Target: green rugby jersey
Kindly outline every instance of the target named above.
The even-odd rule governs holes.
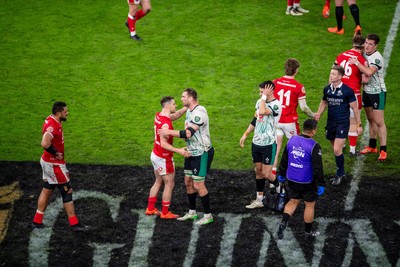
[[[268,115],[258,115],[259,107],[260,107],[261,99],[259,99],[256,104],[255,109],[256,107],[257,118],[256,125],[254,130],[254,134],[252,142],[256,145],[261,146],[265,146],[270,145],[276,142],[276,126],[278,122],[281,115],[282,109],[281,104],[276,98],[270,102],[265,103],[266,107],[272,111],[272,113]]]
[[[192,110],[188,109],[186,113],[185,124],[186,129],[190,124],[194,124],[199,126],[199,128],[191,138],[186,139],[187,150],[194,156],[199,156],[208,151],[212,146],[210,137],[209,124],[209,120],[208,115],[206,109],[202,106],[198,105]]]

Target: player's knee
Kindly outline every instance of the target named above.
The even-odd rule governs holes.
[[[263,173],[262,168],[255,167],[255,173],[257,177],[263,176]]]
[[[61,186],[63,187],[59,188],[62,197],[63,203],[68,203],[73,201],[72,195],[73,191],[73,190],[69,183],[67,183]]]
[[[146,14],[150,13],[152,9],[150,8],[152,7],[147,7],[149,8],[144,9],[145,14]]]
[[[193,180],[191,179],[185,179],[185,181],[184,182],[186,187],[193,187]]]
[[[335,156],[339,156],[343,153],[342,150],[343,149],[334,149],[334,154]]]
[[[70,193],[66,193],[62,194],[62,197],[63,203],[69,203],[73,201],[72,197],[72,193],[68,194]]]

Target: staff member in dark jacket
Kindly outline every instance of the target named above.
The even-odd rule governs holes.
[[[287,176],[288,184],[287,189],[290,200],[285,206],[282,220],[279,226],[277,235],[279,239],[283,238],[285,229],[288,221],[295,211],[301,200],[304,200],[305,206],[304,214],[305,228],[305,235],[314,237],[320,234],[316,231],[312,231],[312,226],[314,219],[314,213],[316,201],[323,193],[326,184],[323,175],[322,150],[320,145],[311,138],[316,134],[317,121],[313,119],[307,119],[303,125],[303,133],[298,136],[293,136],[288,142],[283,153],[280,163],[278,181],[285,182]]]

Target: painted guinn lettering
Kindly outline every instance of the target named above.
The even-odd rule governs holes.
[[[334,256],[341,257],[342,266],[349,266],[352,262],[355,244],[357,244],[370,266],[387,266],[391,265],[380,239],[374,230],[372,222],[367,219],[346,219],[321,217],[316,219],[321,235],[315,239],[311,261],[304,253],[302,246],[298,240],[296,229],[288,228],[285,239],[280,240],[275,236],[276,228],[279,222],[279,215],[244,214],[221,213],[217,215],[224,223],[221,230],[220,249],[215,264],[217,266],[232,266],[232,257],[241,257],[235,249],[239,242],[244,242],[238,236],[244,237],[249,229],[243,226],[244,222],[256,221],[265,227],[262,241],[258,253],[257,266],[265,266],[269,257],[277,257],[271,253],[271,247],[276,246],[286,266],[318,266],[327,265],[329,259],[325,258],[323,252],[331,250],[327,241],[328,233],[335,235],[340,233],[336,229],[349,229],[346,233],[347,237],[346,254]],[[153,217],[144,215],[143,209],[131,209],[131,213],[138,217],[132,226],[136,229],[133,240],[125,240],[125,243],[97,242],[88,242],[87,247],[92,248],[87,253],[92,253],[93,266],[107,265],[112,262],[113,251],[125,247],[131,247],[131,254],[126,266],[148,266],[150,257],[149,250],[162,227],[156,226],[163,221],[158,221]],[[49,227],[44,229],[35,229],[30,233],[29,250],[29,266],[49,266],[50,243],[54,225],[61,210],[61,200],[57,199],[48,206],[46,222]],[[81,190],[76,192],[76,199],[92,198],[106,203],[113,221],[117,223],[121,213],[120,206],[125,197],[113,197],[105,193]],[[180,253],[186,254],[184,262],[187,266],[192,265],[195,258],[196,247],[203,242],[202,238],[209,238],[199,234],[203,226],[197,226],[193,224],[189,242]],[[393,221],[392,224],[398,224],[398,221]]]

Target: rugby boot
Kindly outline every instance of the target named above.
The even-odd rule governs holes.
[[[33,222],[31,224],[31,228],[34,229],[39,229],[46,228],[46,225],[42,224],[44,223],[39,223]]]
[[[249,205],[246,205],[246,208],[249,209],[263,208],[264,207],[263,203],[257,200],[253,200]]]
[[[380,150],[380,154],[378,160],[378,161],[382,162],[386,161],[387,156],[387,152],[386,152],[382,150],[381,152]]]
[[[298,12],[305,13],[309,13],[309,10],[307,10],[299,6],[300,7],[296,7],[296,11]]]
[[[72,226],[71,225],[71,230],[74,232],[85,232],[91,229],[91,226],[84,225],[80,223],[77,224]]]
[[[137,35],[130,36],[131,39],[135,41],[142,41],[142,37],[141,39],[138,35]]]
[[[329,18],[330,14],[330,7],[325,5],[324,6],[324,7],[322,11],[322,16],[325,18]]]
[[[337,29],[337,25],[336,27],[328,28],[327,30],[332,33],[342,35],[344,34],[344,28],[343,28],[340,30]]]
[[[193,220],[198,219],[198,217],[197,213],[187,213],[183,216],[176,219],[180,221]]]
[[[146,208],[145,214],[150,216],[151,215],[156,215],[156,216],[160,215],[160,213],[157,208],[152,209],[154,210],[148,210],[150,209]]]
[[[283,239],[284,235],[284,231],[286,227],[287,226],[283,223],[280,223],[278,230],[277,235],[279,239]]]
[[[377,151],[378,153],[377,148],[372,148],[368,146],[365,146],[364,149],[361,150],[360,153],[362,155],[373,153],[377,153]]]
[[[312,231],[308,232],[304,232],[304,236],[309,237],[315,237],[320,235],[320,232],[316,231]]]
[[[180,215],[174,214],[173,213],[169,211],[167,214],[165,214],[161,213],[160,216],[161,219],[177,219],[179,216]]]
[[[363,34],[362,33],[362,29],[360,25],[357,25],[354,32],[354,36],[359,35]]]
[[[194,223],[197,225],[204,225],[209,224],[214,222],[212,215],[208,216],[205,215],[204,217],[196,222]]]
[[[345,179],[345,175],[341,176],[337,176],[331,179],[331,184],[335,186],[336,186],[340,185],[343,179],[344,177]]]

